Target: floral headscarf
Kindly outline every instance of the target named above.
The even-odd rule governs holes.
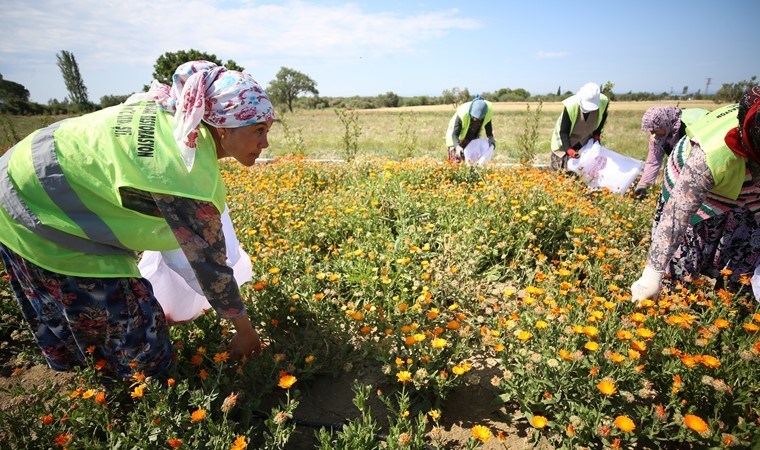
[[[164,110],[174,115],[174,136],[189,172],[193,167],[199,125],[201,121],[218,128],[235,128],[275,119],[273,106],[263,89],[250,75],[242,72],[230,70],[207,61],[192,61],[179,66],[173,76],[173,82],[171,87],[154,80],[148,93],[131,97],[127,103],[137,100],[153,100]]]
[[[665,106],[663,107],[652,107],[647,110],[642,117],[642,121],[641,130],[652,133],[658,130],[662,130],[666,133],[661,136],[654,135],[653,139],[653,149],[661,154],[665,153],[665,144],[667,144],[672,148],[676,143],[679,137],[678,135],[681,124],[681,109],[673,106]]]
[[[760,114],[757,113],[760,108],[760,86],[752,86],[746,90],[739,102],[738,121],[738,126],[727,133],[725,137],[725,141],[728,147],[735,153],[753,160],[757,163],[760,163]]]

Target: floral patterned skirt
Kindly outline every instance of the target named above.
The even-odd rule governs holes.
[[[675,252],[666,271],[672,275],[674,279],[680,281],[687,277],[695,277],[700,274],[716,279],[717,283],[716,287],[724,287],[734,291],[746,291],[749,287],[739,282],[742,275],[751,278],[755,269],[760,263],[760,214],[756,214],[744,208],[737,208],[687,227],[685,234]],[[653,227],[657,226],[664,206],[661,195],[658,203]],[[727,283],[723,282],[724,277],[720,272],[725,269],[731,270],[732,274],[727,277]]]
[[[149,282],[141,278],[90,278],[62,275],[37,266],[0,244],[0,254],[22,313],[50,367],[58,371],[65,371],[91,362],[101,369],[104,375],[126,378],[139,371],[148,376],[158,375],[171,365],[173,352],[168,327],[163,311],[154,296]]]

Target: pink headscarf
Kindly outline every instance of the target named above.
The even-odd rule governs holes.
[[[249,74],[231,70],[207,61],[192,61],[179,66],[173,76],[173,82],[171,88],[154,80],[148,93],[130,98],[127,103],[136,100],[153,100],[164,110],[174,115],[174,136],[189,172],[193,167],[199,125],[201,121],[218,128],[235,128],[268,121],[275,119],[273,106],[263,89]]]

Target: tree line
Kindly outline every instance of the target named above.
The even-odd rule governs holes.
[[[473,95],[467,87],[446,89],[438,96],[424,96],[403,97],[391,91],[375,96],[329,97],[320,96],[317,87],[317,82],[307,75],[291,68],[282,67],[265,89],[271,100],[283,111],[291,111],[295,108],[312,109],[336,108],[355,109],[367,109],[449,104],[457,105],[472,99]],[[30,93],[22,84],[4,79],[0,73],[0,113],[22,115],[59,114],[80,114],[119,104],[125,101],[131,94],[102,96],[97,104],[90,100],[75,57],[70,51],[62,50],[56,57],[68,94],[63,100],[50,99],[46,105],[30,101]],[[602,90],[611,100],[626,101],[648,101],[688,99],[702,100],[711,99],[717,102],[736,102],[748,86],[757,85],[757,76],[752,76],[750,80],[723,84],[714,94],[706,95],[700,91],[689,92],[688,86],[684,86],[680,94],[669,92],[655,93],[643,92],[613,93],[614,83],[609,81],[602,84]],[[196,60],[207,60],[232,70],[244,71],[243,67],[231,59],[224,63],[214,54],[191,49],[187,51],[167,52],[159,57],[154,66],[153,79],[170,86],[175,68],[186,62]],[[493,102],[559,102],[572,95],[572,91],[564,91],[558,86],[556,93],[535,95],[524,89],[503,88],[493,92],[478,92],[482,97]],[[150,85],[143,85],[143,91],[147,91]]]

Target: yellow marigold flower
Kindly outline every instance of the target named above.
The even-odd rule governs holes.
[[[628,349],[627,351],[629,359],[633,360],[637,360],[641,358],[641,353],[638,351],[632,349]]]
[[[337,281],[342,276],[339,274],[330,274],[328,278],[329,281]]]
[[[544,329],[548,327],[548,323],[546,321],[540,320],[536,322],[535,327],[538,329]]]
[[[132,398],[141,398],[144,396],[144,392],[145,386],[141,384],[135,387],[131,394],[130,394]]]
[[[686,414],[683,419],[684,419],[684,424],[689,428],[698,433],[703,433],[708,430],[708,425],[703,419],[698,416],[690,414]]]
[[[518,331],[517,338],[520,340],[524,342],[532,338],[533,335],[529,332],[524,330]]]
[[[586,349],[593,352],[593,351],[597,351],[599,349],[599,345],[597,342],[593,341],[588,341],[584,346]]]
[[[635,424],[632,419],[626,416],[621,415],[616,417],[614,421],[615,426],[622,431],[627,433],[632,432],[636,428]]]
[[[441,415],[440,410],[436,409],[429,411],[428,414],[432,419],[437,420],[439,419]]]
[[[531,418],[531,422],[530,420],[532,426],[537,429],[541,429],[547,426],[548,422],[547,418],[543,416],[539,415],[535,415]]]
[[[610,354],[609,355],[609,359],[616,363],[620,364],[624,362],[626,358],[622,355],[618,353],[614,352]]]
[[[492,437],[492,433],[488,427],[481,425],[476,425],[471,428],[472,435],[474,438],[484,443],[488,441]]]
[[[640,323],[644,322],[646,320],[646,316],[644,314],[637,312],[638,313],[634,313],[631,315],[631,319],[633,322]]]
[[[617,334],[618,339],[623,340],[628,340],[632,339],[633,335],[630,331],[621,329],[617,331],[616,336]]]
[[[278,274],[280,271],[280,269],[276,267],[273,267],[269,269],[269,273],[273,275]]]
[[[564,349],[561,349],[558,353],[558,354],[563,360],[568,361],[572,360],[573,358],[573,354],[568,352]]]
[[[412,376],[410,372],[408,371],[401,371],[396,374],[398,381],[404,384],[412,380]]]
[[[413,335],[415,341],[417,342],[421,342],[425,340],[426,339],[426,335],[423,333],[417,333]]]
[[[760,328],[759,326],[753,323],[743,323],[743,328],[747,331],[751,333],[757,333]]]
[[[647,347],[646,343],[643,341],[635,340],[631,342],[631,347],[635,350],[641,352],[642,352],[646,351]]]
[[[505,346],[502,344],[497,344],[493,346],[493,350],[497,352],[500,352],[505,350]]]
[[[602,394],[607,395],[611,395],[617,392],[615,384],[612,380],[604,379],[597,384],[597,387]]]
[[[441,349],[445,347],[447,343],[448,342],[444,339],[440,338],[434,338],[432,342],[432,347],[436,349]]]
[[[88,389],[82,394],[82,398],[87,399],[93,397],[96,393],[97,392],[93,389]]]
[[[654,332],[644,327],[640,327],[636,330],[636,334],[641,337],[645,339],[651,339],[655,334]]]
[[[206,410],[204,409],[200,409],[193,411],[191,414],[191,421],[194,422],[198,422],[204,420],[207,414]]]
[[[592,326],[584,326],[583,329],[583,333],[587,335],[589,337],[596,337],[598,334],[598,330],[596,327]]]
[[[280,377],[278,384],[279,387],[285,389],[289,389],[297,380],[298,379],[294,376],[289,374],[285,374]]]

